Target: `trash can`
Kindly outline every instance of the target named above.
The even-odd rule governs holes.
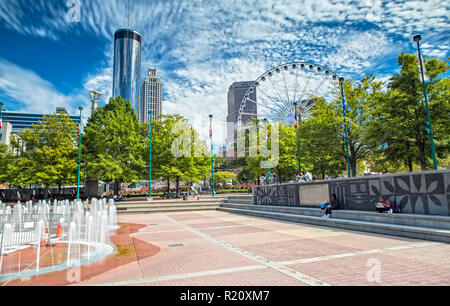
[[[183,200],[186,201],[188,200],[188,195],[189,194],[185,193],[183,195]]]

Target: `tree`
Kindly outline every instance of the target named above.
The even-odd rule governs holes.
[[[345,143],[343,103],[340,88],[335,88],[332,100],[327,102],[322,97],[316,97],[317,101],[309,118],[300,124],[299,131],[301,147],[301,157],[305,169],[309,169],[325,178],[326,175],[336,175],[345,169],[347,153]],[[346,119],[348,139],[349,161],[352,176],[357,176],[357,165],[368,158],[377,144],[367,142],[365,137],[367,125],[372,121],[370,110],[377,102],[381,93],[382,82],[375,81],[375,76],[367,76],[358,82],[346,80],[343,84],[346,100]]]
[[[298,172],[296,130],[291,126],[280,125],[279,126],[279,146],[278,163],[276,167],[270,170],[277,174],[277,176],[281,182],[285,182],[289,179],[295,177]]]
[[[46,198],[48,194],[48,188],[52,185],[74,184],[76,177],[77,170],[76,153],[77,153],[76,146],[77,141],[76,132],[76,124],[71,120],[69,115],[60,113],[47,116],[37,124],[33,125],[32,129],[26,129],[21,131],[12,141],[12,145],[14,149],[19,155],[14,167],[13,173],[10,177],[14,185],[23,185],[31,183],[44,184],[46,191]]]
[[[319,100],[313,109],[310,118],[299,125],[300,154],[302,167],[303,170],[307,170],[320,175],[323,179],[328,175],[336,175],[342,173],[346,167],[345,150],[343,140],[342,122],[336,105],[327,103],[323,100]]]
[[[118,195],[120,182],[132,183],[138,181],[146,163],[142,157],[145,145],[144,128],[140,123],[129,101],[125,100],[119,96],[114,99],[112,97],[108,104],[103,107],[99,107],[93,114],[86,125],[85,132],[82,139],[83,153],[82,159],[86,164],[86,173],[89,178],[96,178],[108,182],[114,182],[114,193]]]
[[[232,179],[233,182],[235,182],[237,177],[237,175],[231,172],[227,171],[219,171],[214,173],[215,181],[215,183],[220,183],[227,184],[229,179]]]
[[[348,136],[349,158],[352,177],[357,175],[357,165],[368,158],[376,147],[376,144],[366,141],[366,133],[368,124],[375,120],[370,111],[379,101],[380,96],[382,96],[382,81],[375,81],[375,76],[370,75],[365,77],[359,82],[354,82],[350,80],[346,80],[343,85],[346,99],[346,117]],[[339,115],[341,125],[344,125],[341,94],[336,91],[334,100],[332,104],[336,113]],[[340,146],[341,155],[346,156],[345,146]],[[340,133],[341,144],[345,144],[344,133]]]
[[[210,162],[206,143],[200,140],[198,133],[189,125],[187,120],[179,115],[162,115],[159,121],[152,121],[152,178],[157,179],[163,179],[167,181],[167,188],[169,189],[171,180],[175,180],[178,194],[180,181],[188,183],[197,182],[201,180],[210,170]],[[148,155],[148,145],[145,153]]]
[[[391,78],[388,87],[388,91],[383,98],[378,100],[378,104],[371,111],[374,120],[368,125],[367,140],[377,144],[377,153],[382,154],[382,162],[392,165],[396,168],[407,167],[411,172],[417,163],[422,170],[430,169],[431,165],[431,153],[429,137],[426,124],[426,112],[422,87],[418,65],[418,59],[416,55],[402,53],[398,58],[398,62],[401,67],[400,71]],[[445,161],[450,149],[450,127],[448,119],[450,115],[450,79],[441,77],[450,69],[447,62],[432,58],[424,61],[425,66],[429,79],[426,84],[429,100],[430,114],[437,154],[439,158]]]
[[[0,144],[0,184],[6,183],[10,183],[11,175],[14,171],[15,165],[15,157],[13,153],[9,150],[8,146],[4,145],[5,144]]]

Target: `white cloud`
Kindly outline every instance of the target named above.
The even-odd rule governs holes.
[[[43,79],[31,70],[27,70],[7,61],[0,59],[0,90],[4,96],[17,101],[21,101],[22,103],[20,110],[24,111],[41,113],[42,112],[54,112],[57,106],[65,106],[68,110],[72,108],[68,97],[58,92],[51,83]]]
[[[103,94],[100,100],[100,104],[104,103],[105,105],[109,99],[112,95],[112,87],[113,75],[112,68],[105,68],[98,74],[90,75],[86,78],[83,86],[86,93],[90,91],[97,91]]]
[[[70,94],[66,95],[58,91],[53,84],[42,78],[33,71],[22,68],[10,62],[0,58],[0,95],[5,99],[16,101],[20,101],[20,105],[16,105],[13,110],[18,111],[46,114],[54,113],[57,107],[65,107],[70,114],[78,114],[78,107],[82,106],[85,110],[83,114],[84,121],[90,116],[90,107],[88,91],[84,90],[77,90]],[[4,106],[8,110],[8,104]],[[87,84],[91,84],[88,80]]]
[[[224,122],[227,111],[226,103],[228,87],[234,82],[255,79],[270,67],[290,61],[303,60],[319,63],[346,77],[361,78],[364,74],[373,72],[385,76],[396,68],[396,57],[401,51],[415,52],[412,34],[423,33],[423,55],[443,57],[448,56],[450,49],[448,42],[450,2],[437,0],[418,0],[398,1],[364,0],[359,1],[343,0],[245,0],[237,1],[183,0],[172,1],[158,0],[132,0],[130,8],[130,25],[143,35],[142,56],[142,74],[150,67],[157,67],[169,99],[162,106],[165,113],[180,113],[200,125],[205,125],[208,113],[215,114],[215,122]],[[65,21],[66,7],[65,2],[1,0],[0,5],[0,21],[6,27],[22,34],[53,39],[69,34],[75,39],[87,32],[95,34],[106,42],[105,61],[99,64],[95,71],[82,75],[82,88],[67,96],[60,93],[48,82],[42,79],[34,72],[9,64],[15,74],[0,77],[0,94],[17,97],[28,111],[39,109],[41,104],[52,103],[48,108],[53,108],[55,103],[64,104],[76,109],[73,101],[88,101],[87,90],[97,90],[104,93],[103,102],[111,95],[112,81],[112,39],[114,31],[127,26],[126,0],[81,0],[81,24],[73,24]],[[31,93],[14,94],[20,88],[17,83],[25,85],[21,90],[30,89]],[[208,126],[201,134],[207,137]],[[39,88],[37,93],[29,83]],[[50,95],[52,102],[45,102]],[[16,81],[20,76],[24,81]]]

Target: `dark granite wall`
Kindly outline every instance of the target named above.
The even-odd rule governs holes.
[[[301,206],[299,192],[301,184],[328,184],[329,188],[329,198],[334,192],[344,209],[357,210],[367,210],[371,211],[375,210],[374,205],[380,195],[384,196],[387,199],[400,205],[402,212],[406,213],[419,214],[445,215],[450,217],[450,170],[442,170],[438,171],[417,172],[402,174],[394,174],[378,176],[371,176],[337,180],[318,181],[303,183],[286,184],[263,186],[255,186],[253,192],[253,200],[255,205]]]

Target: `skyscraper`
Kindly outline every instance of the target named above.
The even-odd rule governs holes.
[[[234,130],[236,129],[230,127],[230,123],[234,124],[234,126],[237,126],[240,106],[243,99],[248,90],[252,85],[255,81],[248,81],[246,82],[236,82],[231,85],[228,92],[228,112],[227,121],[228,125],[227,132],[227,145],[229,146],[234,140]],[[243,111],[247,114],[242,117],[244,122],[249,120],[257,116],[257,103],[247,103]],[[250,94],[249,98],[254,101],[257,102],[256,90]]]
[[[139,33],[130,29],[121,29],[115,32],[114,51],[113,84],[113,97],[121,96],[123,98],[129,101],[139,117],[139,100],[141,69],[141,42],[142,38]]]
[[[157,70],[148,68],[148,72],[142,85],[140,105],[139,109],[140,113],[140,117],[139,118],[141,122],[149,122],[149,117],[148,112],[152,110],[151,120],[158,120],[162,112],[162,84],[159,77],[157,75]]]

